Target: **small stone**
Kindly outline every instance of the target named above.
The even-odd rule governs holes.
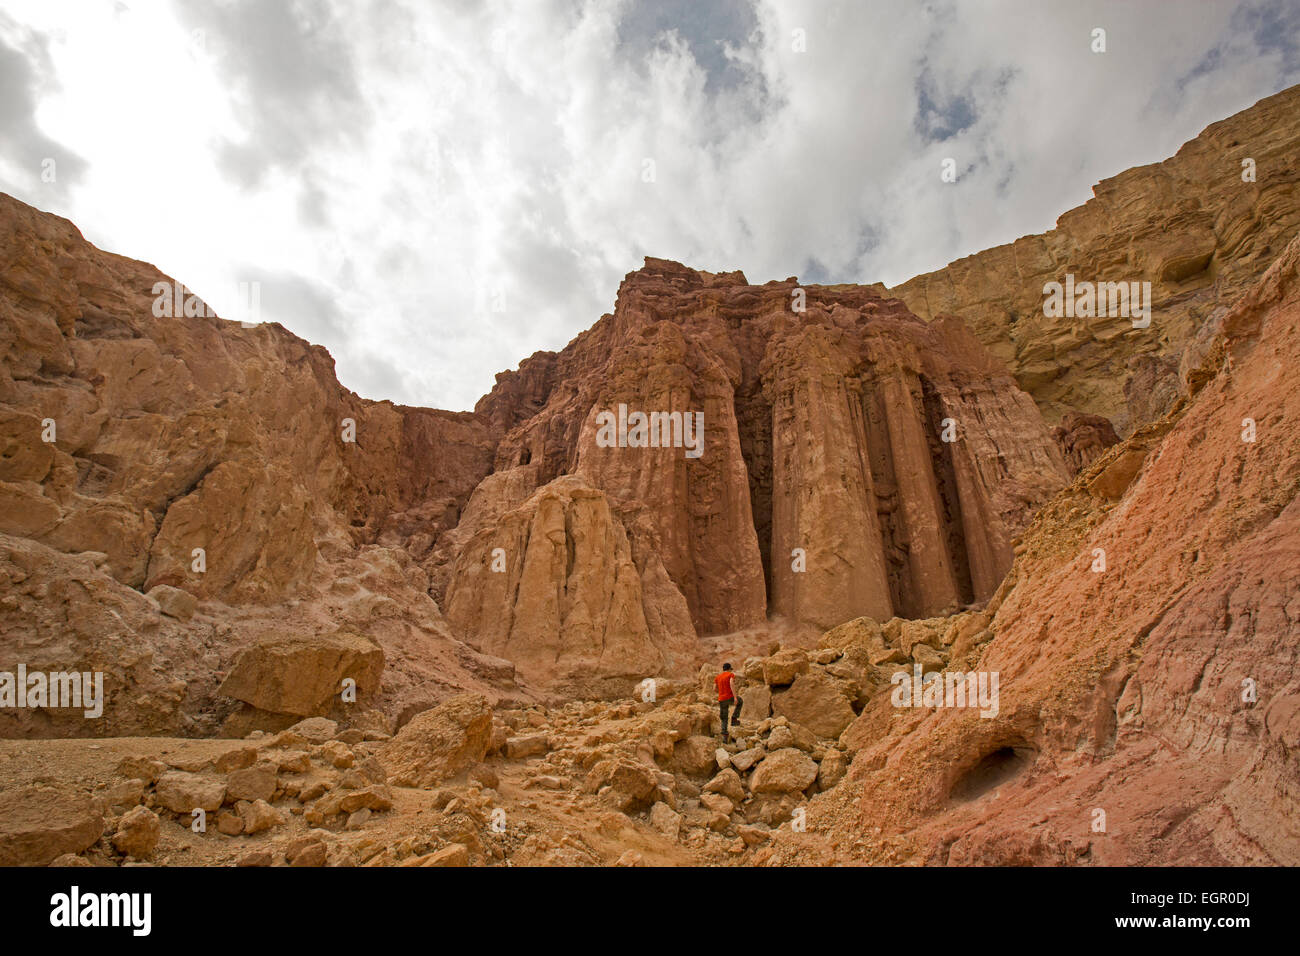
[[[155,799],[158,804],[178,814],[188,815],[196,808],[211,812],[218,810],[224,801],[226,786],[224,780],[183,771],[168,771],[158,778],[155,791]]]
[[[347,830],[353,831],[362,829],[371,818],[372,812],[368,807],[363,807],[350,814],[348,818],[346,825]]]
[[[255,766],[231,772],[227,777],[225,801],[232,803],[243,801],[270,800],[275,792],[277,781],[275,764],[261,763]]]
[[[531,735],[509,738],[506,744],[506,757],[513,759],[518,759],[543,754],[549,751],[549,738],[547,734],[535,734]]]
[[[184,621],[189,621],[194,615],[197,608],[197,597],[181,589],[165,585],[158,585],[147,592],[147,596],[157,602],[163,614]]]
[[[242,747],[222,754],[215,760],[214,767],[218,773],[228,773],[253,766],[257,762],[258,750],[254,747]]]
[[[326,843],[318,837],[307,835],[295,839],[286,845],[285,852],[286,860],[291,867],[320,867],[326,865],[328,850]]]
[[[463,844],[452,844],[431,854],[421,865],[427,867],[465,867],[469,865],[469,851]]]
[[[137,806],[122,816],[113,839],[114,846],[123,854],[138,859],[146,859],[152,854],[158,843],[161,835],[161,829],[158,817],[154,812],[143,806]]]
[[[243,822],[243,833],[252,834],[286,823],[285,816],[280,810],[273,807],[265,801],[260,799],[253,801],[241,801],[236,808]]]
[[[335,721],[322,717],[309,717],[291,726],[286,732],[294,734],[306,741],[315,744],[322,744],[335,738],[338,733],[338,725]]]

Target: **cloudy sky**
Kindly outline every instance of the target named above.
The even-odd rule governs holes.
[[[424,2],[7,0],[0,7],[0,190],[73,220],[96,245],[157,264],[227,315],[236,315],[238,282],[261,282],[263,315],[330,349],[344,385],[369,398],[466,410],[503,371],[538,349],[557,349],[611,308],[620,278],[652,254],[714,271],[741,268],[754,283],[797,274],[804,282],[898,282],[984,248],[1050,228],[1059,214],[1086,200],[1098,179],[1166,157],[1208,125],[1300,80],[1300,5],[1289,0],[1229,2],[831,2],[827,0],[428,0]],[[953,157],[960,177],[944,184],[940,164]],[[1094,28],[1106,30],[1106,53],[1092,52]]]

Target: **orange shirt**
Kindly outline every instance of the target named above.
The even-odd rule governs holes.
[[[732,680],[734,676],[733,672],[729,671],[724,671],[715,678],[715,683],[718,693],[718,700],[722,701],[733,700]]]

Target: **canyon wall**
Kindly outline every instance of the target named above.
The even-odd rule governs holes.
[[[1011,542],[1035,508],[1067,480],[1065,463],[1032,401],[954,316],[927,324],[870,287],[800,287],[795,279],[752,285],[739,273],[707,274],[667,260],[650,259],[621,285],[615,310],[556,356],[533,356],[479,403],[476,413],[511,426],[497,447],[496,468],[514,475],[524,469],[539,489],[575,474],[620,509],[635,507],[651,533],[641,550],[654,552],[689,613],[689,629],[679,639],[737,631],[773,615],[826,628],[863,614],[927,616],[988,599],[1011,564]],[[532,543],[512,529],[534,521],[531,504],[499,510],[469,562],[463,550],[446,586],[449,617],[467,634],[501,633],[493,646],[551,645],[560,619],[555,611],[520,613],[531,597],[513,583],[511,561],[530,566]],[[618,414],[643,412],[697,416],[704,428],[698,457],[684,447],[622,447],[599,441],[601,414]],[[497,547],[507,569],[493,600],[483,601],[484,565]],[[573,570],[548,561],[547,590],[565,594]],[[522,394],[536,410],[525,417],[505,414]]]
[[[714,636],[761,628],[771,618],[826,629],[857,616],[927,618],[982,604],[997,594],[1032,515],[1074,476],[1086,477],[1127,436],[1186,399],[1237,294],[1257,279],[1299,224],[1294,196],[1298,90],[1287,91],[1208,129],[1171,160],[1110,179],[1050,233],[990,250],[898,287],[801,285],[793,278],[754,285],[740,273],[708,273],[653,257],[622,282],[614,309],[558,352],[539,352],[504,374],[470,413],[404,407],[361,399],[338,384],[329,354],[273,324],[244,328],[197,309],[155,316],[156,286],[175,284],[152,266],[93,248],[70,223],[0,194],[0,605],[0,667],[103,670],[111,703],[99,725],[47,710],[0,713],[0,731],[11,735],[241,731],[287,725],[293,716],[257,690],[257,679],[222,685],[232,669],[273,668],[289,647],[322,687],[384,663],[363,704],[397,721],[459,689],[525,701],[552,692],[621,692],[640,677],[690,673]],[[1041,286],[1066,270],[1089,280],[1150,279],[1156,294],[1151,328],[1135,330],[1126,319],[1045,320]],[[602,420],[620,410],[703,421],[700,447],[638,447],[602,441]],[[1256,181],[1242,182],[1241,159],[1255,159]]]
[[[103,671],[109,703],[97,723],[52,710],[4,710],[0,716],[6,734],[210,732],[232,715],[262,720],[255,706],[216,694],[221,677],[244,649],[297,636],[325,642],[340,633],[362,632],[384,648],[389,664],[382,692],[366,703],[399,712],[459,687],[514,693],[509,681],[486,689],[481,676],[503,674],[500,665],[453,638],[408,547],[430,540],[454,524],[475,486],[491,469],[494,446],[489,428],[475,416],[365,401],[338,386],[329,354],[272,324],[247,328],[212,316],[196,301],[189,315],[155,316],[156,283],[174,284],[152,266],[93,248],[71,223],[0,195],[0,574],[5,583],[0,609],[0,668]]]
[[[471,414],[366,402],[337,385],[329,355],[271,324],[246,328],[210,315],[197,299],[174,315],[154,313],[160,287],[169,301],[176,284],[151,266],[94,249],[71,224],[7,198],[0,200],[4,374],[0,381],[0,518],[16,593],[6,610],[30,668],[72,657],[111,676],[120,731],[189,720],[275,723],[264,701],[220,705],[219,680],[243,651],[276,641],[373,639],[387,656],[386,679],[372,702],[402,713],[437,687],[471,688],[485,674],[501,694],[519,691],[500,659],[512,661],[527,685],[595,689],[601,680],[690,671],[702,637],[763,624],[770,614],[823,627],[863,614],[932,614],[988,598],[1011,562],[1011,539],[1067,476],[1063,460],[1031,401],[955,318],[927,324],[870,288],[799,287],[794,279],[754,287],[738,273],[712,275],[659,259],[625,279],[614,310],[558,354],[538,354],[504,376]],[[619,409],[680,415],[699,430],[697,447],[623,447],[598,440],[600,413]],[[86,621],[71,636],[59,635],[52,579],[72,573],[90,584],[65,597]],[[105,602],[130,607],[103,633]],[[187,644],[208,649],[186,662]]]
[[[1052,425],[1072,410],[1107,417],[1123,435],[1161,416],[1182,392],[1178,372],[1182,351],[1205,325],[1223,312],[1260,277],[1300,227],[1300,87],[1292,87],[1210,126],[1164,162],[1130,169],[1095,186],[1093,199],[1061,215],[1054,230],[979,252],[889,290],[927,320],[945,311],[959,314],[996,357],[1007,364],[1019,384],[1032,395]],[[1071,274],[1079,281],[1150,281],[1153,303],[1150,328],[1137,329],[1125,318],[1045,317],[1043,285]]]
[[[938,863],[952,865],[1294,865],[1300,856],[1297,748],[1300,736],[1300,406],[1300,243],[1298,238],[1219,322],[1182,379],[1188,399],[1096,460],[1039,514],[1021,541],[1013,570],[989,605],[952,645],[952,670],[999,675],[999,705],[990,716],[964,706],[896,707],[888,692],[873,700],[842,738],[856,754],[846,785],[811,802],[807,831],[775,853],[773,862]]]

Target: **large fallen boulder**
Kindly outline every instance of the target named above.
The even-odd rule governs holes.
[[[807,727],[820,737],[837,738],[856,716],[848,699],[843,692],[843,684],[817,670],[799,675],[788,689],[773,695],[772,706],[775,714]]]
[[[383,650],[367,637],[345,632],[339,633],[312,637],[272,637],[260,640],[241,651],[219,690],[222,695],[235,698],[263,711],[307,717],[325,715],[343,689],[344,679],[355,680],[358,703],[378,691],[384,660]]]
[[[103,817],[93,807],[89,797],[45,787],[29,787],[0,794],[0,866],[44,866],[64,854],[78,854],[95,844],[103,834]]]
[[[434,708],[416,716],[402,728],[394,738],[383,745],[376,755],[389,774],[390,781],[396,786],[419,787],[434,786],[481,761],[486,754],[491,737],[492,711],[488,699],[480,695],[467,694],[454,697]]]

